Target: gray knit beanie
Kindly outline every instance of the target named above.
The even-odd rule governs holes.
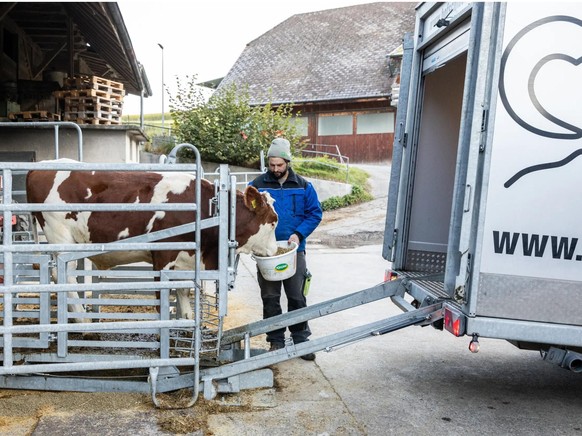
[[[290,143],[287,139],[281,138],[275,138],[272,142],[268,150],[267,157],[275,157],[282,158],[287,161],[291,161],[292,157],[290,149]]]

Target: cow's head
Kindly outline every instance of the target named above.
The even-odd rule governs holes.
[[[237,193],[238,198],[242,197],[242,203],[237,200],[237,215],[236,238],[239,244],[237,253],[255,254],[259,256],[271,256],[275,254],[277,250],[275,231],[278,221],[278,217],[273,206],[274,201],[270,195],[266,192],[260,193],[254,186],[248,186],[243,193]]]

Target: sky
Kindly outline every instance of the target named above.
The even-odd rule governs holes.
[[[235,63],[247,44],[296,14],[375,2],[373,0],[297,0],[286,1],[232,0],[192,1],[173,0],[157,1],[117,0],[137,58],[144,66],[154,95],[144,100],[144,114],[161,113],[163,104],[165,113],[169,111],[169,99],[166,92],[162,101],[162,82],[170,89],[170,93],[175,93],[176,76],[186,81],[186,76],[196,76],[198,83],[224,77]],[[127,95],[124,100],[123,115],[140,113],[140,97]],[[162,77],[162,59],[163,63],[163,82]],[[158,44],[164,46],[163,51]]]

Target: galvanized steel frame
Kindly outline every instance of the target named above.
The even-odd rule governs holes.
[[[174,368],[178,366],[193,366],[194,377],[177,375],[156,383],[160,392],[175,389],[175,378],[181,379],[180,386],[195,386],[194,402],[197,396],[201,338],[200,293],[204,279],[218,282],[216,302],[218,319],[216,353],[220,346],[219,336],[222,332],[222,318],[226,313],[228,289],[232,287],[236,272],[235,210],[236,202],[235,178],[230,176],[226,165],[220,167],[217,188],[217,215],[202,221],[197,213],[195,223],[109,244],[12,244],[10,218],[13,213],[25,211],[59,211],[82,210],[86,211],[121,210],[197,210],[199,202],[182,204],[144,204],[46,205],[16,204],[11,201],[12,175],[15,171],[26,171],[30,169],[47,170],[134,171],[175,171],[201,173],[200,160],[194,165],[140,164],[94,164],[62,162],[26,163],[1,163],[0,170],[4,177],[3,203],[0,207],[5,219],[4,230],[4,243],[0,249],[4,264],[5,283],[0,289],[4,304],[4,324],[0,328],[3,350],[3,365],[0,369],[0,386],[19,388],[37,388],[39,382],[30,374],[77,371],[140,368]],[[164,271],[160,273],[160,281],[153,283],[101,283],[65,284],[67,275],[66,266],[69,262],[107,251],[125,251],[134,249],[157,250],[174,249],[195,250],[197,266],[194,271]],[[112,291],[158,290],[162,293],[160,313],[167,315],[156,320],[69,324],[69,319],[75,315],[68,313],[66,292]],[[160,332],[160,358],[127,357],[92,354],[83,355],[70,353],[68,347],[80,343],[67,340],[70,332],[117,332],[122,331]],[[57,293],[57,324],[51,324],[49,311],[40,315],[39,324],[27,325],[13,325],[11,309],[23,287],[14,282],[14,262],[39,262],[41,266],[38,276],[39,284],[27,285],[27,292],[36,293],[45,307],[50,293]],[[198,249],[201,229],[219,226],[219,267],[217,271],[200,271],[200,254]],[[194,321],[169,319],[168,291],[175,288],[195,288]],[[186,357],[170,357],[170,334],[172,330],[190,331],[194,337],[195,349]],[[61,377],[53,387],[67,385],[73,390],[111,390],[111,383],[88,378],[77,382],[75,377],[65,383]],[[53,353],[14,352],[14,347],[47,347],[49,336],[57,334],[57,350]],[[58,284],[49,284],[49,256],[32,254],[39,252],[66,252],[56,257]],[[195,241],[186,243],[156,243],[152,241],[195,231]],[[19,334],[39,334],[40,341],[13,337]],[[97,276],[97,271],[75,271],[73,275]],[[131,382],[132,390],[145,390],[136,382]],[[196,195],[200,199],[200,178],[197,178]],[[21,360],[35,364],[19,365],[14,363]],[[28,374],[26,378],[18,378],[16,374]],[[90,313],[82,316],[92,318]],[[146,273],[139,276],[152,276]]]

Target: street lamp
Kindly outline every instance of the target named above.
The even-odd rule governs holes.
[[[164,79],[164,48],[162,44],[158,43],[159,48],[160,47],[162,55],[161,59],[162,59],[161,67],[162,73],[162,129],[164,129],[165,114],[164,113],[164,90],[165,86]]]

